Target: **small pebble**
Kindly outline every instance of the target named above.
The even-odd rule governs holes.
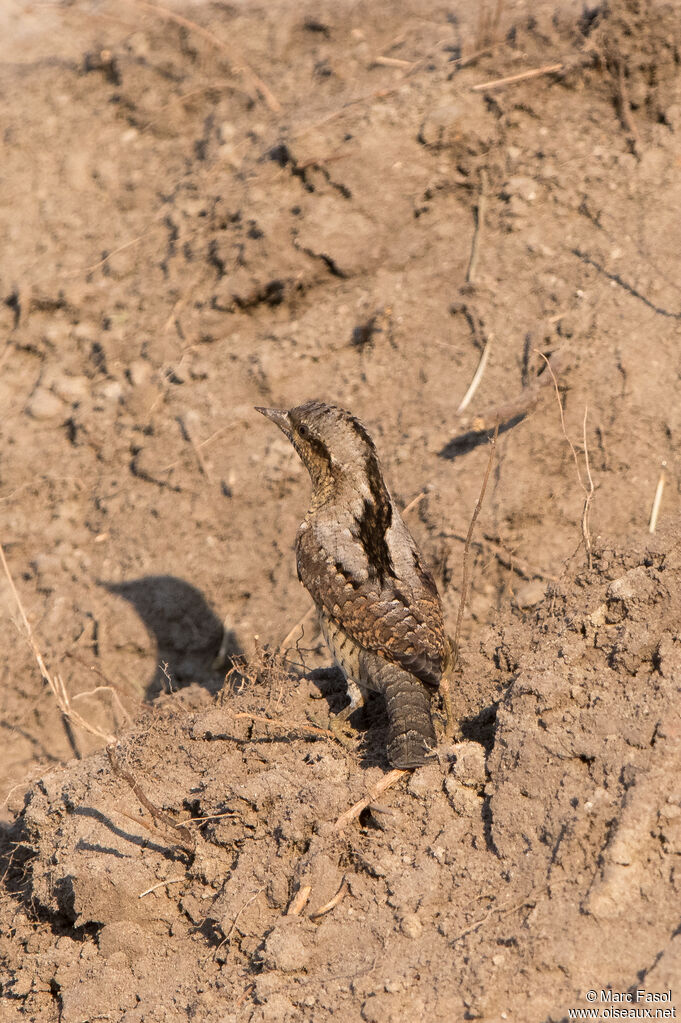
[[[57,396],[47,389],[39,387],[34,393],[28,404],[26,411],[33,419],[40,420],[47,420],[52,419],[64,414],[64,406],[61,400]]]
[[[416,914],[408,913],[403,916],[400,926],[403,934],[408,937],[413,939],[417,938],[422,934],[423,926]]]

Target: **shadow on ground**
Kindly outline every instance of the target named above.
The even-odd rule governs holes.
[[[214,692],[220,689],[226,673],[242,653],[233,631],[225,628],[200,591],[188,582],[170,575],[153,575],[116,584],[101,582],[109,592],[125,599],[133,606],[157,644],[156,669],[146,687],[145,696],[148,701],[173,687],[195,682]]]

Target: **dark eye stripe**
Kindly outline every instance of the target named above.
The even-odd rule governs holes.
[[[310,434],[309,429],[306,435],[301,434],[301,437],[304,437],[305,444],[321,459],[322,459],[327,463],[330,468],[331,464],[331,456],[325,443],[318,438]]]

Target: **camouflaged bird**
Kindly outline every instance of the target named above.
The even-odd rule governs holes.
[[[258,411],[275,423],[290,440],[309,472],[314,487],[310,507],[296,535],[297,574],[315,602],[323,635],[347,681],[350,704],[339,717],[344,718],[362,701],[366,690],[376,690],[385,696],[389,723],[387,746],[388,759],[395,768],[414,768],[426,762],[437,744],[429,705],[450,662],[450,643],[444,628],[442,608],[437,588],[385,484],[373,441],[364,427],[349,411],[317,401],[310,401],[289,411],[259,407]]]

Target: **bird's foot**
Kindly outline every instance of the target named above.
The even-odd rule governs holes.
[[[349,752],[354,752],[356,745],[356,740],[357,732],[350,724],[343,712],[338,713],[330,719],[329,726],[334,735],[335,739]]]
[[[338,743],[350,752],[355,751],[357,731],[350,723],[348,719],[356,708],[357,704],[351,703],[336,714],[331,714],[328,721],[317,720],[315,716],[308,714],[308,718],[315,726],[331,732]]]
[[[454,716],[451,703],[449,679],[445,676],[440,681],[440,691],[445,717],[445,738],[451,742],[456,742],[461,741],[462,737],[461,729],[459,723]]]

